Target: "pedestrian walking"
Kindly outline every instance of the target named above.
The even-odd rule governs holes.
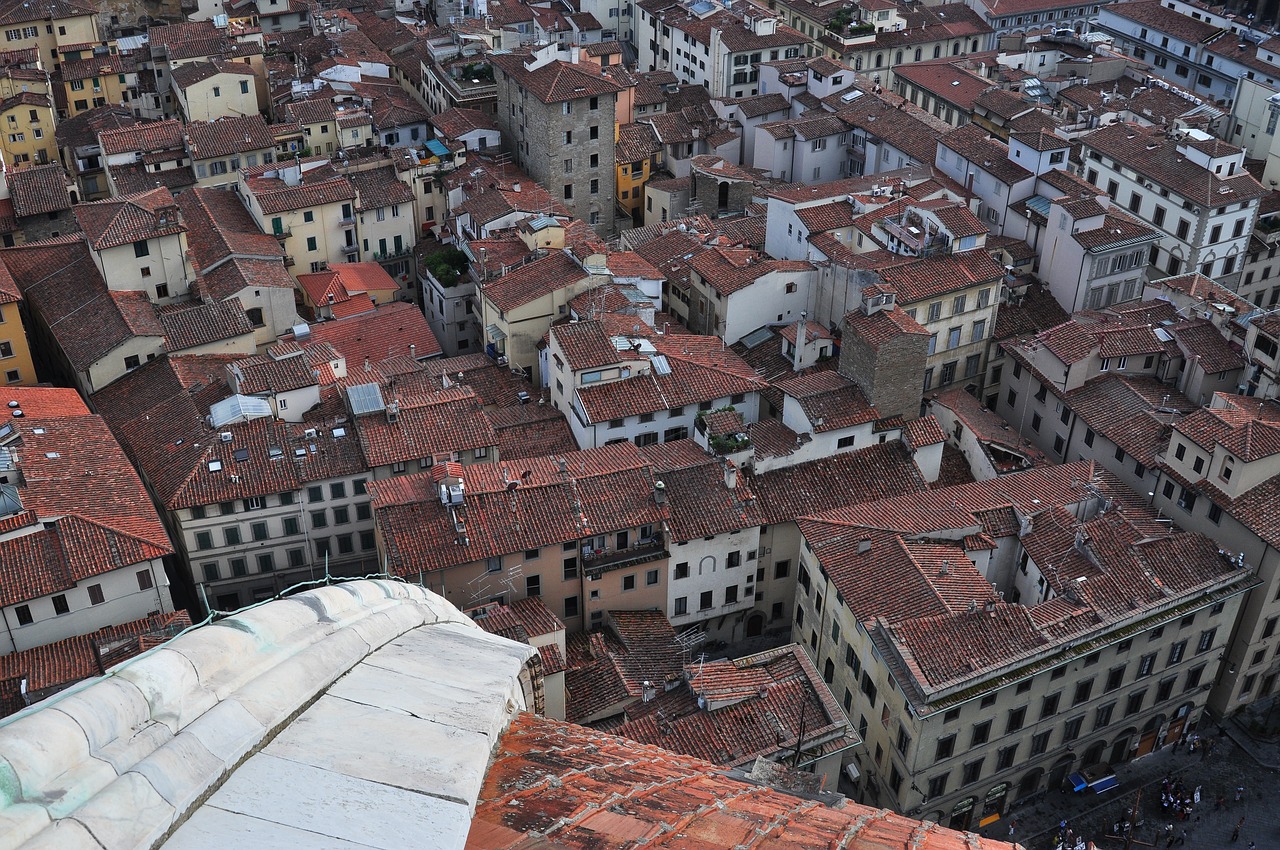
[[[1240,802],[1243,798],[1245,790],[1244,786],[1240,786],[1236,788],[1235,799],[1236,802]]]
[[[1017,823],[1017,819],[1015,818],[1010,820],[1009,827],[1009,836],[1011,837],[1015,835]]]
[[[1231,837],[1231,841],[1234,842],[1238,841],[1240,832],[1245,818],[1242,816],[1234,827]]]
[[[1177,843],[1181,846],[1185,845],[1187,840],[1188,834],[1186,829],[1183,829],[1178,839]]]

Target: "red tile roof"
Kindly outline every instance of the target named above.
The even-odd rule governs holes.
[[[220,261],[234,255],[249,257],[274,258],[283,257],[283,252],[275,238],[262,232],[236,193],[222,190],[197,187],[180,194],[175,199],[187,228],[188,249],[197,272],[203,272]]]
[[[480,448],[491,450],[497,443],[496,435],[488,419],[480,413],[483,405],[474,391],[465,387],[454,387],[433,393],[404,396],[384,390],[388,404],[395,399],[399,405],[398,420],[392,424],[387,416],[379,413],[358,417],[357,426],[361,448],[370,467],[386,466],[397,463],[429,459],[442,455]]]
[[[845,801],[829,805],[807,794],[804,798],[728,777],[712,763],[571,724],[523,713],[508,727],[484,781],[467,845],[468,850],[532,850],[544,846],[585,847],[605,843],[616,848],[741,848],[745,850],[805,850],[818,847],[913,848],[917,850],[1013,850],[1011,845]]]
[[[71,208],[71,204],[66,175],[60,164],[41,165],[9,171],[8,180],[14,212],[18,217],[41,215]]]
[[[734,487],[730,488],[726,479],[728,462],[708,455],[692,440],[680,440],[647,447],[641,450],[666,485],[669,513],[668,526],[675,541],[691,541],[735,531],[759,524],[760,520],[755,508],[756,496],[745,476],[733,473]]]
[[[176,352],[226,340],[252,335],[254,330],[239,299],[234,297],[224,301],[193,306],[185,305],[178,309],[160,311],[160,320],[164,333],[166,350]]]
[[[801,274],[813,270],[812,264],[802,261],[775,260],[750,249],[717,247],[696,254],[690,261],[691,266],[707,284],[722,295],[730,295],[748,286],[765,275],[776,272],[782,274]]]
[[[268,165],[242,170],[242,178],[265,215],[295,210],[313,208],[355,200],[355,190],[351,182],[326,164],[303,171],[299,183],[292,185],[286,183],[279,175],[282,170],[292,167],[287,164],[272,163]],[[308,165],[311,161],[303,161],[301,165]]]
[[[100,251],[123,245],[182,233],[186,230],[173,195],[167,188],[161,187],[137,194],[123,195],[103,200],[78,204],[73,210],[91,246]]]
[[[472,109],[452,107],[434,115],[431,119],[431,124],[447,138],[457,139],[466,134],[475,130],[497,131],[498,127],[496,121],[490,113]]]
[[[983,283],[995,283],[1004,276],[1004,269],[984,251],[968,251],[960,253],[941,255],[905,265],[884,269],[881,273],[881,278],[898,292],[897,304],[907,304],[925,300]]]
[[[775,382],[774,386],[784,394],[795,399],[804,413],[815,433],[840,430],[875,421],[880,416],[855,383],[834,371],[817,371],[793,376]]]
[[[778,759],[799,749],[808,751],[834,739],[849,747],[861,742],[801,646],[794,644],[740,658],[686,666],[687,683],[627,709],[627,721],[610,730],[634,741],[662,747],[711,761],[723,767],[748,766],[761,756]]]
[[[231,395],[225,382],[227,365],[238,358],[216,355],[196,357],[157,357],[94,395],[94,405],[101,409],[161,504],[171,510],[297,490],[306,482],[362,472],[369,468],[352,433],[338,434],[320,422],[290,423],[267,417],[221,426],[233,435],[231,441],[222,441],[207,421],[210,405]],[[314,436],[306,431],[316,427]]]
[[[555,291],[584,281],[590,276],[566,251],[555,251],[542,258],[526,264],[488,283],[483,289],[483,297],[488,298],[500,311],[509,312]]]
[[[1087,461],[1015,473],[992,480],[949,487],[800,519],[801,532],[858,618],[870,624],[878,644],[916,690],[917,707],[925,711],[932,694],[1044,657],[1047,646],[1078,636],[1097,634],[1098,625],[1129,621],[1148,606],[1166,607],[1176,598],[1197,599],[1208,589],[1253,580],[1223,557],[1209,538],[1161,528],[1150,506],[1134,497],[1117,479]],[[917,542],[921,535],[985,533],[993,538],[1016,534],[1036,562],[1056,567],[1045,574],[1058,596],[1068,596],[1075,610],[1072,618],[1046,617],[1040,607],[1000,603],[990,585],[957,544]],[[1028,520],[1020,529],[986,527],[986,515],[1009,506]],[[1089,500],[1086,483],[1102,491],[1109,506],[1095,515],[1078,518],[1076,505]]]
[[[687,335],[653,336],[648,340],[669,365],[669,373],[663,374],[657,369],[622,380],[579,387],[574,389],[589,422],[596,423],[721,399],[735,395],[761,391],[767,386],[738,354],[723,347],[722,341],[714,337]]]
[[[622,90],[621,86],[607,75],[600,67],[589,63],[574,64],[557,60],[530,71],[525,65],[526,57],[518,54],[495,54],[491,56],[492,64],[506,75],[513,78],[531,94],[547,104],[599,96],[611,96]]]
[[[436,495],[436,483],[430,474],[411,475],[370,484],[378,524],[386,544],[390,570],[407,575],[563,543],[602,533],[662,522],[669,513],[655,501],[652,470],[633,444],[625,443],[553,457],[529,458],[510,463],[476,464],[464,468],[465,504],[455,510],[465,529],[460,533]],[[520,483],[513,491],[510,486],[514,480]]]
[[[15,713],[27,705],[18,683],[25,682],[28,695],[39,698],[62,689],[80,680],[102,675],[105,652],[110,652],[106,659],[106,666],[117,664],[176,634],[192,624],[186,611],[172,613],[155,615],[0,657],[0,717]]]
[[[225,116],[212,121],[194,121],[187,124],[185,130],[188,149],[194,161],[222,158],[235,154],[275,148],[275,141],[272,131],[260,114],[243,116]]]
[[[397,302],[381,306],[375,311],[337,320],[315,324],[310,327],[311,339],[329,343],[347,359],[349,367],[353,370],[360,366],[366,358],[374,364],[392,357],[410,354],[416,359],[438,356],[442,350],[422,312],[410,303]]]
[[[2,250],[0,258],[20,288],[27,303],[42,324],[49,329],[73,367],[81,372],[135,336],[152,336],[159,340],[163,335],[163,328],[145,293],[111,291],[99,272],[86,243],[79,239],[37,244]]]
[[[352,172],[349,176],[357,191],[357,209],[368,210],[400,204],[407,207],[401,212],[408,217],[410,213],[410,206],[414,201],[414,190],[405,182],[397,178],[394,165],[369,170]]]
[[[103,155],[108,156],[133,152],[144,152],[171,149],[181,149],[183,145],[182,124],[176,120],[171,119],[132,125],[125,127],[100,131],[98,137]]]

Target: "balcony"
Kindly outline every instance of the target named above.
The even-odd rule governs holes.
[[[899,241],[907,250],[918,256],[924,256],[945,250],[948,244],[946,235],[935,230],[931,232],[926,224],[917,217],[909,217],[902,221],[892,218],[887,218],[881,221],[881,225],[888,234]]]
[[[392,249],[385,252],[374,252],[372,259],[375,261],[386,261],[398,259],[412,255],[412,247],[406,247],[399,249]]]
[[[359,246],[355,244],[348,244],[346,245],[342,245],[340,249],[343,254],[348,256],[356,254],[359,252]]]
[[[1264,241],[1269,244],[1275,244],[1280,241],[1280,217],[1274,217],[1272,218],[1259,218],[1255,226],[1255,234]]]
[[[664,558],[669,554],[665,548],[665,540],[662,532],[657,532],[653,537],[637,541],[628,548],[623,550],[609,549],[597,550],[582,546],[583,568],[588,578],[597,578],[604,573],[626,568]]]
[[[345,227],[353,226],[356,224],[354,215],[342,217],[338,222],[339,225]]]
[[[284,258],[284,265],[287,267],[292,267],[296,262],[293,256],[285,254],[283,260]]]
[[[282,225],[282,226],[273,227],[271,235],[278,240],[283,241],[291,236],[291,227]]]

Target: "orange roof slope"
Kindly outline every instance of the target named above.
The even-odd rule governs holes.
[[[524,714],[512,723],[486,776],[466,847],[470,850],[526,850],[538,848],[713,848],[728,847],[777,850],[832,847],[932,850],[1012,850],[1012,845],[852,803],[833,794],[829,799],[807,799],[730,778],[711,763],[570,724]]]

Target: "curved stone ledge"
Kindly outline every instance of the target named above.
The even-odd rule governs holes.
[[[261,765],[245,772],[244,783],[261,781],[260,776],[306,769],[309,780],[341,786],[388,785],[386,770],[402,771],[404,780],[390,785],[434,798],[429,815],[466,835],[460,816],[469,821],[491,749],[514,714],[526,705],[520,674],[534,649],[486,634],[447,601],[419,587],[398,582],[365,580],[322,588],[266,604],[190,632],[86,685],[33,706],[0,728],[0,848],[152,848],[221,830],[234,837],[250,816],[216,806],[188,831],[182,827],[245,764]],[[370,751],[369,759],[341,752],[354,742]],[[396,753],[407,729],[419,746]],[[272,824],[283,840],[298,825]],[[268,757],[262,748],[277,741],[280,754]]]

